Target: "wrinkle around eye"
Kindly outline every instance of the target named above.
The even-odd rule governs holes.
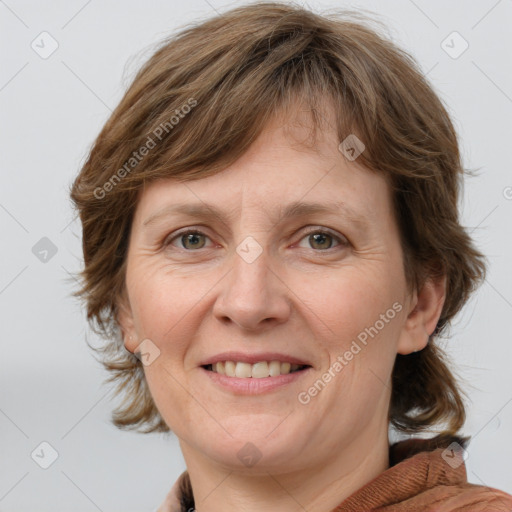
[[[315,228],[306,233],[301,235],[297,242],[289,244],[285,248],[286,252],[299,250],[302,257],[333,257],[345,252],[352,247],[351,243],[346,237],[332,233],[325,228],[321,229]],[[166,252],[180,259],[189,256],[195,258],[212,256],[212,250],[217,249],[222,249],[222,245],[217,243],[204,232],[197,230],[187,230],[174,234],[170,234],[165,237],[161,248],[164,253]],[[206,238],[206,245],[201,247],[184,248],[182,238],[190,234],[192,234]],[[316,234],[321,234],[331,238],[332,247],[322,248],[312,247],[309,237]],[[304,243],[309,246],[300,245]]]
[[[357,232],[352,232],[352,236],[356,236],[356,244],[354,245],[352,237],[348,237],[337,229],[320,224],[309,224],[297,229],[297,227],[290,229],[284,228],[284,232],[276,233],[270,243],[276,243],[280,246],[275,250],[284,250],[288,252],[293,249],[298,250],[303,254],[316,254],[324,256],[338,254],[344,252],[348,249],[354,249],[357,253],[357,248],[367,245],[357,236]],[[179,257],[194,254],[208,256],[215,249],[226,249],[229,244],[224,236],[215,234],[211,237],[210,228],[200,225],[188,225],[172,230],[166,230],[162,233],[155,232],[146,240],[153,251],[166,253]],[[307,240],[314,234],[321,234],[331,238],[332,242],[331,247],[323,248],[314,247],[315,242]],[[200,247],[184,247],[183,237],[191,234],[205,238],[204,245]]]

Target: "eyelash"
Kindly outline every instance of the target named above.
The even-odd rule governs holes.
[[[317,252],[324,253],[340,247],[346,247],[349,245],[349,241],[345,237],[341,237],[324,228],[312,227],[300,238],[299,242],[311,234],[320,234],[327,235],[339,243],[337,245],[324,250],[318,249],[320,250],[311,249]],[[170,246],[174,240],[180,239],[183,236],[191,234],[203,236],[209,238],[207,234],[197,229],[189,229],[176,233],[172,238],[166,237],[163,244],[164,248]],[[191,250],[179,247],[180,250],[187,252],[197,252],[201,249]],[[200,248],[204,250],[208,248]]]

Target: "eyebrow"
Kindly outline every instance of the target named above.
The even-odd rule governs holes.
[[[363,227],[368,226],[369,222],[365,216],[358,212],[342,201],[322,203],[306,202],[297,201],[287,205],[279,211],[276,220],[281,221],[293,218],[322,213],[333,214],[339,215],[344,217]],[[222,219],[228,216],[224,211],[212,205],[200,202],[202,203],[175,204],[167,206],[150,216],[143,222],[143,226],[147,226],[153,224],[163,218],[173,215],[182,214],[198,218],[216,217]]]

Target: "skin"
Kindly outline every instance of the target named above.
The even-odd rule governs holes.
[[[151,394],[164,420],[178,437],[192,483],[198,512],[276,510],[329,512],[359,488],[388,468],[388,413],[390,398],[390,378],[396,354],[407,354],[424,348],[442,310],[446,281],[427,281],[419,291],[408,291],[398,230],[393,212],[390,189],[384,177],[342,157],[335,130],[322,130],[315,149],[307,149],[298,142],[308,134],[305,128],[276,117],[239,161],[215,176],[182,183],[167,179],[152,183],[141,193],[133,222],[127,258],[126,289],[118,318],[124,334],[126,348],[134,353],[143,339],[151,339],[161,354],[144,369]],[[276,351],[301,357],[314,367],[298,380],[264,395],[242,396],[218,388],[199,366],[205,358],[229,350],[251,352]],[[305,405],[297,397],[328,371],[363,330],[375,324],[397,302],[402,308],[323,388]],[[358,223],[342,209],[280,220],[278,211],[293,201],[328,203],[340,200],[358,215]],[[144,225],[149,218],[174,203],[207,203],[223,210],[221,217],[209,215],[199,217],[170,213]],[[263,249],[258,258],[249,264],[235,250],[250,235]],[[249,468],[236,455],[248,441],[255,446],[262,458]],[[178,230],[189,226],[205,234],[194,240],[195,245],[175,235]],[[335,236],[312,240],[306,226]]]

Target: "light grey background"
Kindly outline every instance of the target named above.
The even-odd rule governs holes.
[[[77,286],[70,275],[81,267],[80,227],[70,207],[67,191],[91,144],[140,65],[151,53],[150,46],[187,22],[222,12],[243,2],[222,3],[218,0],[101,2],[77,0],[48,2],[0,0],[1,67],[0,72],[1,143],[0,220],[1,233],[0,296],[2,354],[0,363],[0,511],[152,511],[158,506],[185,465],[174,436],[121,433],[108,423],[112,393],[102,383],[106,375],[85,344],[85,336],[97,343],[87,327],[81,305],[69,295]],[[448,347],[472,400],[465,432],[474,436],[466,463],[470,482],[493,486],[512,493],[512,405],[511,344],[512,290],[511,258],[512,179],[510,162],[512,99],[511,52],[512,0],[453,1],[409,0],[344,2],[331,0],[308,3],[316,10],[345,6],[378,12],[396,41],[411,52],[448,105],[461,137],[466,167],[480,169],[478,176],[466,182],[462,217],[491,263],[488,278],[454,326]],[[30,454],[45,440],[60,454],[48,469],[41,469]],[[31,47],[32,41],[40,53],[51,49],[52,40],[42,32],[47,31],[58,44],[57,50],[45,60]],[[37,244],[43,236],[52,241],[58,252],[45,254]],[[452,32],[457,31],[470,47],[455,59],[465,42]]]

